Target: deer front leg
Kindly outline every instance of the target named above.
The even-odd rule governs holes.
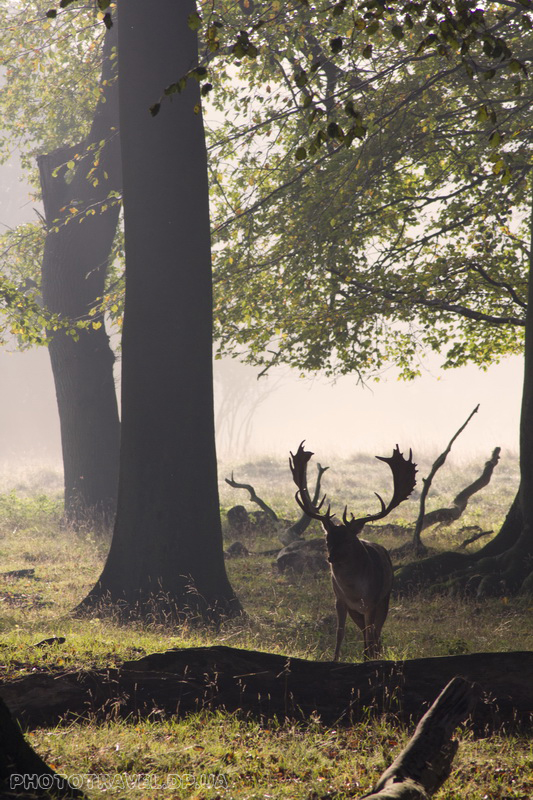
[[[374,656],[379,656],[381,652],[381,632],[388,613],[390,596],[386,596],[376,608],[374,616],[374,645],[375,649]]]
[[[333,661],[339,661],[340,648],[345,634],[345,626],[348,608],[344,601],[337,597],[336,602],[337,623],[336,638],[336,646]]]

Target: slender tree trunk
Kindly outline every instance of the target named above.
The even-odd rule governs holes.
[[[86,609],[107,601],[123,607],[124,616],[153,614],[158,619],[179,619],[188,614],[208,618],[240,612],[240,606],[227,579],[223,556],[215,450],[212,360],[212,298],[210,238],[206,150],[198,83],[189,81],[184,91],[163,103],[159,115],[152,117],[149,110],[168,86],[197,64],[197,38],[186,22],[195,8],[193,0],[159,2],[154,14],[143,0],[121,0],[119,7],[119,82],[126,253],[126,292],[122,355],[122,429],[118,507],[111,548],[100,580],[79,608]]]
[[[90,328],[78,331],[78,339],[63,331],[49,333],[49,349],[57,397],[63,452],[66,518],[72,523],[97,522],[108,524],[112,519],[116,505],[120,427],[113,373],[114,358],[101,313],[89,318],[89,312],[103,295],[108,262],[118,221],[119,209],[116,204],[103,209],[102,205],[111,190],[119,190],[121,185],[117,82],[113,75],[114,63],[110,56],[116,44],[116,31],[112,29],[106,35],[102,76],[102,98],[97,107],[88,139],[76,146],[60,148],[38,158],[45,215],[48,228],[42,267],[42,291],[44,304],[51,311],[72,322],[90,319]],[[87,175],[94,167],[96,150],[105,141],[99,155],[99,165],[91,177],[99,182],[94,186]],[[75,208],[81,216],[68,219]],[[67,168],[68,161],[74,162],[74,171]]]
[[[522,519],[522,530],[517,545],[522,551],[526,551],[533,557],[533,178],[532,180],[532,190],[529,261],[528,305],[526,315],[524,366],[524,378],[520,425],[520,462],[521,486],[519,494]]]

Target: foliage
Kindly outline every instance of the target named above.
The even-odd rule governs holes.
[[[29,0],[15,4],[6,0],[0,3],[0,48],[4,79],[0,95],[0,106],[3,122],[0,134],[0,163],[16,153],[35,200],[40,201],[40,185],[36,162],[37,156],[65,146],[73,146],[74,150],[65,166],[65,182],[72,182],[78,163],[88,155],[82,142],[88,133],[95,108],[105,89],[100,83],[104,26],[95,14],[93,5],[84,3],[63,4],[59,14],[49,15],[50,3],[43,0]],[[45,344],[45,329],[54,330],[59,323],[57,318],[37,309],[39,304],[40,268],[46,230],[43,218],[37,223],[29,223],[7,231],[0,238],[4,290],[2,296],[6,313],[3,329],[19,335],[21,344]],[[88,180],[98,183],[97,170],[100,150],[106,142],[91,145],[89,154],[94,160],[93,170],[88,170]],[[62,209],[62,224],[81,223],[82,218],[74,202],[71,208]],[[78,328],[92,323],[88,318],[61,323],[63,328],[75,336]],[[121,262],[121,242],[117,239],[116,248],[118,260],[115,274],[109,275],[109,284],[120,282]],[[111,316],[119,317],[114,292],[110,287],[110,296],[101,299],[112,309]],[[112,191],[106,205],[121,201],[118,193]],[[85,212],[93,215],[106,209],[104,203]],[[33,288],[28,291],[28,280]]]
[[[259,55],[220,75],[211,100],[219,112],[232,107],[234,115],[216,127],[212,137],[213,162],[225,165],[212,175],[215,227],[216,328],[222,352],[244,354],[251,363],[266,365],[285,362],[304,370],[326,369],[330,373],[377,374],[388,362],[396,364],[404,378],[418,374],[417,353],[429,348],[445,353],[444,366],[458,366],[470,360],[484,367],[500,355],[521,351],[526,297],[528,204],[531,89],[524,65],[531,53],[530,17],[497,11],[490,22],[513,48],[462,52],[462,45],[450,43],[446,53],[419,48],[425,23],[417,22],[399,39],[389,24],[379,25],[369,50],[365,23],[343,14],[335,23],[334,33],[343,33],[343,48],[333,45],[332,27],[314,25],[314,10],[298,9],[296,26],[286,4],[275,25],[258,29]]]
[[[530,87],[526,69],[531,49],[529,1],[481,9],[471,3],[341,3],[315,7],[293,0],[263,6],[246,0],[237,5],[201,6],[188,24],[199,33],[204,61],[163,91],[164,99],[182,90],[190,77],[202,83],[202,93],[224,120],[212,132],[211,153],[215,246],[216,329],[221,353],[243,354],[254,364],[288,363],[304,371],[320,369],[333,373],[377,374],[391,362],[405,378],[419,373],[418,354],[429,348],[444,353],[444,366],[458,366],[471,360],[483,367],[505,354],[521,352],[526,289],[526,228]],[[61,3],[53,14],[44,0],[33,0],[14,9],[9,2],[0,7],[7,79],[1,102],[7,123],[0,146],[5,156],[16,139],[26,169],[37,153],[82,140],[101,89],[98,84],[102,37],[109,2],[95,10],[81,2]],[[121,325],[123,286],[122,245],[117,241],[118,262],[95,314],[103,310]],[[35,281],[35,261],[21,252],[22,269]]]

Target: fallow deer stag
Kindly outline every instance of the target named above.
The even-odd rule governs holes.
[[[334,661],[338,661],[341,645],[344,637],[346,618],[348,613],[364,634],[364,658],[374,658],[380,653],[380,634],[388,612],[389,600],[393,582],[393,567],[387,550],[379,544],[360,539],[358,535],[366,523],[383,518],[410,495],[416,484],[416,465],[412,461],[412,451],[406,460],[396,446],[391,457],[376,457],[389,465],[393,474],[394,488],[391,502],[386,506],[382,498],[376,493],[382,507],[380,512],[356,520],[353,515],[349,518],[345,507],[342,524],[334,520],[330,504],[325,512],[320,511],[326,500],[326,494],[318,505],[313,505],[307,487],[307,464],[314,453],[304,450],[302,441],[295,456],[291,451],[290,468],[297,488],[296,500],[305,513],[321,522],[326,534],[326,542],[334,592],[336,597],[337,627]]]

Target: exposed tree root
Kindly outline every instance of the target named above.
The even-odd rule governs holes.
[[[395,579],[395,591],[402,593],[429,586],[461,595],[474,595],[478,598],[511,595],[533,595],[533,557],[519,541],[512,547],[496,555],[483,557],[483,550],[473,554],[454,552],[445,552],[426,559],[408,564],[399,570]]]

